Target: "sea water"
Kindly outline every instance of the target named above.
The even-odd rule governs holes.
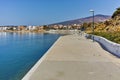
[[[50,34],[34,33],[16,33],[10,32],[12,33],[4,32],[0,32],[0,80],[21,80],[24,76],[35,64],[44,54],[53,44],[60,36],[59,34]]]

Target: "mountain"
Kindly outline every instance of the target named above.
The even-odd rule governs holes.
[[[85,22],[87,23],[92,22],[93,16],[89,16],[91,17],[87,17],[73,20],[66,21],[58,23],[52,24],[53,25],[66,25],[77,24],[81,24]],[[95,15],[94,17],[94,21],[97,22],[104,22],[106,20],[111,18],[111,16],[98,14],[99,15]]]

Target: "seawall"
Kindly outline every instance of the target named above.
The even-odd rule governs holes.
[[[105,38],[99,36],[91,35],[92,40],[94,36],[94,40],[100,43],[104,48],[105,49],[111,53],[117,56],[118,57],[120,57],[120,44],[118,44],[114,42],[110,41]],[[89,34],[86,34],[86,36],[89,36]]]
[[[85,37],[81,35],[77,35],[76,34],[72,35],[66,35],[59,38],[55,43],[42,58],[36,64],[26,75],[22,80],[120,80],[119,73],[120,75],[120,68],[119,70],[120,64],[120,60],[109,53],[101,48],[101,47],[97,42],[93,42],[93,41],[89,39],[85,39]]]
[[[60,36],[57,40],[49,49],[42,57],[41,59],[40,57],[40,59],[30,70],[22,79],[23,80],[29,80],[30,76],[32,75],[42,62],[46,57],[48,55],[49,51],[53,50],[52,49],[55,45],[60,39],[61,38]]]

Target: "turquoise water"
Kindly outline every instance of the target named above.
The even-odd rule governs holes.
[[[21,80],[22,78],[33,66],[41,57],[52,45],[59,37],[61,35],[57,34],[45,34],[29,33],[24,34],[18,33],[12,33],[0,32],[0,80]]]

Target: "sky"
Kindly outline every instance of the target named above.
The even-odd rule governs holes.
[[[120,0],[0,0],[0,25],[43,25],[55,23],[70,20],[77,19],[87,17],[93,15],[88,11],[91,9],[93,9],[95,12],[95,14],[112,15],[116,8],[120,7]]]

